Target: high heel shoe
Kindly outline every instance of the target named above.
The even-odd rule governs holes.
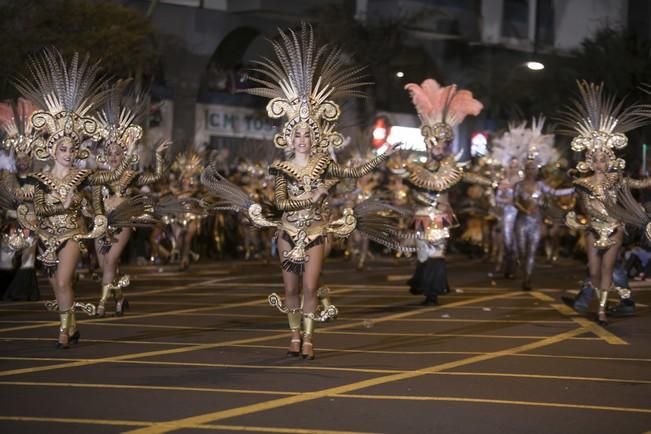
[[[78,344],[80,338],[80,334],[79,330],[76,330],[75,333],[68,338],[69,344]]]
[[[102,284],[102,293],[96,309],[96,317],[104,317],[106,314],[106,302],[111,294],[113,293],[114,289],[112,283]]]
[[[312,342],[304,341],[302,344],[302,348],[301,355],[303,359],[311,360],[315,360],[315,355],[313,351],[313,346]],[[306,350],[306,345],[307,346],[311,349],[308,353]]]
[[[104,301],[100,301],[97,306],[96,311],[96,316],[101,318],[105,317],[105,303]]]
[[[598,314],[597,323],[602,326],[606,326],[608,323],[606,314],[605,309],[601,309],[601,307],[598,312]]]
[[[70,337],[66,334],[68,333],[64,332],[59,334],[59,339],[56,344],[56,349],[68,349],[70,346]],[[65,337],[65,342],[61,342],[62,337]]]
[[[115,314],[115,315],[120,317],[124,315],[124,311],[129,310],[129,303],[125,296],[120,299],[120,300],[116,301]]]
[[[301,354],[299,350],[294,351],[292,350],[293,346],[293,344],[298,344],[299,349],[301,345],[301,339],[291,339],[290,344],[290,349],[288,349],[287,354],[288,357],[297,357]]]

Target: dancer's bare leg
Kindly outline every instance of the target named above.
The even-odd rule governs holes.
[[[295,273],[282,269],[283,280],[285,295],[285,303],[288,310],[288,320],[291,332],[291,337],[290,344],[288,348],[288,354],[296,356],[299,354],[301,341],[301,327],[302,315],[299,291],[299,275]],[[282,253],[290,251],[292,247],[289,242],[282,238],[282,236],[277,236],[278,255],[282,264],[284,259]]]
[[[309,317],[310,314],[315,315],[319,302],[317,293],[322,266],[326,251],[326,244],[318,244],[305,252],[309,256],[309,260],[305,265],[305,270],[302,277],[303,289],[303,301],[304,323],[305,323],[302,349],[301,351],[304,357],[310,358],[314,357],[312,338],[314,327],[314,319]]]
[[[58,254],[59,263],[55,272],[49,280],[53,288],[59,309],[60,315],[62,315],[74,308],[74,297],[73,282],[77,264],[79,260],[80,256],[79,244],[72,240],[68,240]],[[58,342],[63,345],[68,345],[70,335],[74,334],[75,330],[70,328],[65,329],[63,325],[68,324],[62,320]]]

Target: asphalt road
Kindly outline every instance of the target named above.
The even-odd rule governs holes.
[[[519,291],[519,282],[489,277],[490,265],[457,257],[450,260],[450,282],[456,290],[440,299],[440,306],[420,307],[421,298],[408,294],[405,282],[415,264],[408,260],[376,259],[362,272],[340,259],[326,262],[323,279],[340,311],[339,318],[316,329],[314,361],[285,357],[289,337],[285,317],[267,305],[267,294],[282,290],[278,265],[259,262],[221,262],[196,264],[183,274],[172,267],[127,267],[133,281],[128,293],[131,309],[125,317],[80,318],[81,342],[67,351],[54,349],[58,320],[37,302],[0,303],[0,433],[200,433],[204,432],[309,433],[642,433],[651,431],[651,326],[649,311],[651,282],[636,284],[637,317],[613,319],[605,329],[567,309],[559,299],[564,290],[577,288],[585,267],[573,261],[537,268],[534,292]],[[78,300],[97,300],[99,284],[85,277],[79,281]],[[42,285],[43,298],[51,298],[51,290]]]

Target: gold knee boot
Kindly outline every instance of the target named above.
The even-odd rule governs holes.
[[[294,336],[297,332],[300,334],[302,316],[302,310],[299,308],[296,309],[289,309],[287,314],[289,327],[292,332],[292,337],[290,343],[290,347],[287,352],[287,356],[297,357],[300,353],[300,349],[301,339]]]
[[[113,292],[114,291],[114,287],[112,283],[107,283],[102,285],[102,292],[101,297],[98,303],[96,311],[96,315],[99,317],[104,317],[106,313],[106,303],[108,299]]]
[[[303,340],[301,354],[303,359],[307,359],[312,360],[315,358],[313,347],[312,339],[315,323],[315,313],[307,313],[303,315]]]
[[[607,323],[606,311],[607,305],[608,293],[608,289],[602,289],[600,292],[599,297],[598,320],[599,325],[606,325]]]
[[[75,312],[74,308],[77,304],[73,304],[73,308],[69,309],[69,315],[68,319],[69,325],[68,331],[69,341],[70,344],[77,344],[80,337],[80,333],[77,328]]]
[[[69,336],[70,326],[71,312],[73,312],[73,308],[63,311],[59,311],[60,321],[59,336],[59,340],[57,341],[56,348],[61,349],[65,349],[69,348],[69,343],[70,339]],[[61,336],[66,336],[62,343]]]

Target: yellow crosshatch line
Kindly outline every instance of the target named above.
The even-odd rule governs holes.
[[[459,323],[514,324],[557,324],[573,326],[573,321],[569,320],[526,320],[504,319],[472,319],[450,318],[406,318],[404,319],[397,319],[393,322],[411,322],[434,323]],[[213,313],[193,313],[171,314],[169,316],[187,316],[191,317],[218,318],[222,317],[227,318],[244,318],[267,319],[273,322],[278,322],[283,319],[277,315],[249,314],[235,314],[219,312]],[[0,323],[27,323],[52,322],[45,320],[41,321],[25,320],[0,320]],[[359,318],[349,317],[341,315],[336,317],[338,323],[349,321],[359,321]],[[369,316],[367,319],[372,322],[373,317]],[[42,310],[35,311],[34,312],[42,313]],[[88,324],[94,324],[89,322]]]
[[[608,411],[635,413],[644,413],[651,414],[651,408],[620,407],[583,404],[563,403],[528,401],[487,399],[476,398],[454,397],[420,396],[382,395],[337,394],[329,397],[336,397],[354,399],[398,400],[419,401],[433,401],[462,402],[513,405],[549,407],[553,407],[567,409],[578,409]]]
[[[601,326],[585,318],[577,317],[577,313],[569,307],[563,304],[551,303],[551,307],[555,309],[564,316],[570,317],[571,320],[606,342],[612,345],[628,345],[628,342],[620,338]],[[547,302],[553,302],[556,300],[551,297],[538,291],[531,291],[530,294],[536,299]]]
[[[251,432],[260,432],[292,434],[376,434],[371,432],[346,431],[332,430],[305,429],[290,427],[271,427],[251,426],[229,425],[205,424],[191,427],[194,429],[217,430]],[[114,420],[98,419],[53,418],[41,417],[0,416],[0,420],[27,422],[55,423],[68,424],[102,425],[119,426],[139,426],[146,427],[155,424],[155,422],[149,421]]]
[[[184,285],[180,285],[167,288],[152,290],[147,290],[141,291],[137,290],[129,291],[129,295],[151,295],[162,294],[186,289],[189,287],[206,284],[211,284],[211,285],[220,281],[235,279],[237,277],[222,277],[220,278],[210,279],[206,281],[189,283]],[[12,302],[12,306],[29,305],[42,305],[42,301],[28,301],[24,302]],[[85,297],[80,297],[76,298],[77,301],[84,300],[96,300],[98,296],[87,296]]]
[[[597,410],[624,411],[628,411],[648,413],[651,409],[646,409],[618,407],[597,406],[578,404],[545,403],[514,401],[492,400],[486,400],[470,398],[440,397],[425,397],[425,399],[432,400],[463,400],[469,402],[483,402],[497,404],[543,406],[560,407],[581,408]],[[584,377],[543,376],[532,374],[505,374],[461,372],[441,372],[437,369],[432,372],[428,372],[420,375],[466,375],[489,376],[509,376],[527,378],[551,378],[568,380],[585,381],[632,382],[636,382],[640,383],[640,381],[631,380]],[[291,431],[286,431],[282,428],[251,427],[224,425],[196,424],[198,425],[183,425],[183,427],[193,428],[208,429],[212,427],[216,429],[224,429],[241,430],[246,431],[251,430],[267,432],[275,432],[336,433],[343,433],[346,431],[325,431],[305,430],[295,429]],[[447,308],[457,308],[472,307],[464,305],[485,301],[487,301],[482,299],[489,299],[507,297],[517,298],[523,294],[521,293],[504,292],[497,296],[475,297],[471,300],[466,300],[441,306],[434,308],[418,309],[418,313],[431,312],[434,310],[443,310]],[[593,325],[602,330],[604,329],[595,325],[597,324],[587,322],[583,324],[574,320],[579,318],[569,318],[581,327],[558,335],[549,337],[539,336],[532,336],[531,339],[537,339],[544,341],[568,334],[565,338],[560,338],[559,342],[570,339],[575,339],[579,335],[588,332],[596,334],[603,339],[603,336],[591,329]],[[478,353],[469,360],[478,357],[487,357],[490,359],[497,357],[517,356],[538,357],[545,357],[544,355],[534,354],[515,354],[516,349],[512,349],[488,353]],[[419,319],[407,318],[402,318],[413,315],[415,311],[409,311],[391,315],[377,319],[371,318],[368,319],[375,322],[396,321],[402,320],[407,321],[419,321]],[[170,422],[147,422],[125,421],[126,422],[133,422],[133,424],[123,426],[142,427],[146,430],[153,429],[153,431],[145,431],[137,430],[133,432],[168,432],[168,430],[162,431],[157,430],[161,424],[165,425]],[[222,343],[189,345],[186,343],[178,343],[178,345],[185,345],[185,348],[178,348],[170,350],[161,350],[164,352],[171,352],[175,353],[179,352],[194,351],[199,347],[210,345],[223,346]],[[347,394],[345,392],[326,395],[329,397],[338,397],[350,399],[384,399],[383,397],[379,398],[375,396]],[[99,359],[106,363],[133,363],[135,364],[142,363],[146,364],[159,363],[154,361],[116,360],[122,356]],[[172,312],[155,312],[148,314],[142,314],[142,316],[132,315],[126,318],[131,319],[138,317],[164,316]],[[415,372],[413,371],[375,370],[378,373],[387,373],[391,375],[402,375]],[[351,324],[341,324],[330,328],[330,330],[344,329],[355,326]],[[576,356],[550,356],[548,357],[571,358],[594,359],[601,359],[599,358]],[[240,343],[232,346],[251,347],[265,347],[259,345]],[[75,423],[95,423],[93,422],[73,422],[76,421],[94,421],[91,419],[65,419]],[[544,297],[533,295],[539,300],[546,302],[555,300],[551,298],[543,299],[547,294],[539,294]],[[518,309],[522,309],[522,306],[504,307],[499,307],[489,306],[493,309],[501,308]],[[399,399],[421,399],[424,397],[418,397],[400,396]],[[231,305],[223,306],[225,308],[236,307],[249,303],[239,303],[236,305]],[[295,393],[289,392],[285,392],[290,398],[300,396]],[[346,388],[352,388],[356,383],[339,387],[333,389]],[[261,392],[265,395],[264,391],[253,391],[245,392],[241,391],[231,393],[252,393]],[[92,324],[103,325],[95,320],[83,321]],[[463,362],[463,365],[477,362],[471,361],[464,362],[468,359],[463,359],[457,362]],[[283,392],[278,392],[268,391],[270,395],[282,395]],[[602,358],[606,360],[630,360],[623,358],[619,359],[615,358]],[[537,341],[530,344],[539,344],[536,348],[550,344],[541,345],[541,341]],[[268,340],[272,340],[277,338],[268,336],[260,339]],[[355,289],[348,285],[339,285],[350,290]],[[42,324],[38,324],[38,327],[53,323],[47,321]],[[167,343],[161,342],[152,342],[152,344],[164,345]],[[107,321],[106,325],[123,325],[119,323],[108,323]],[[237,365],[223,365],[223,367],[240,367]],[[0,382],[0,384],[21,383],[19,382]],[[500,353],[513,351],[513,354],[507,354],[499,355]],[[558,323],[571,324],[569,321],[558,321]],[[124,323],[125,326],[143,326],[141,325],[136,325]],[[632,360],[651,361],[648,359],[629,359]],[[386,396],[386,399],[395,399],[395,396]],[[442,365],[436,365],[435,367],[425,368],[430,370]],[[0,420],[7,420],[6,417],[0,416]],[[133,387],[140,388],[140,386],[134,386],[126,385],[126,387]],[[327,329],[320,330],[325,333],[329,333]],[[195,311],[198,309],[180,309],[185,310]],[[253,304],[259,304],[260,300],[256,300]],[[214,330],[214,328],[198,328],[202,329]],[[651,383],[641,380],[641,384]],[[330,287],[334,289],[338,285],[331,285]],[[222,418],[211,419],[214,421],[221,420]],[[480,321],[491,322],[491,320],[477,320]],[[260,328],[253,331],[265,331]],[[10,340],[13,338],[1,338],[4,340]],[[597,338],[579,338],[594,340]],[[405,352],[401,351],[396,353],[401,354],[405,354]],[[140,357],[149,357],[141,355],[146,353],[140,353]],[[192,418],[181,419],[182,422]],[[129,356],[138,356],[138,354],[126,355]],[[135,343],[143,343],[140,341],[132,341]],[[95,364],[95,360],[91,360],[91,364]],[[63,368],[60,364],[56,369]],[[122,343],[122,341],[113,341],[116,343]],[[106,320],[111,320],[115,318],[106,318]],[[470,354],[460,352],[457,354]],[[239,410],[237,409],[232,409],[226,411]],[[238,286],[246,286],[239,283]],[[388,305],[380,305],[384,308]],[[362,324],[359,320],[356,324]],[[526,323],[530,323],[527,321],[520,321]],[[358,390],[358,388],[354,388],[351,390]],[[163,362],[166,363],[176,363],[174,362]],[[245,364],[241,367],[248,367]],[[199,312],[189,312],[193,314]],[[274,332],[278,330],[268,330]],[[320,352],[325,350],[320,348]],[[85,360],[82,362],[87,362],[90,360]],[[21,418],[21,420],[26,420],[26,418]],[[194,326],[189,328],[196,329]],[[40,418],[30,418],[33,419],[42,419]],[[220,309],[222,306],[216,306]],[[177,315],[183,315],[182,312]],[[162,324],[161,327],[167,327]],[[280,349],[285,347],[276,347]],[[59,361],[62,359],[53,359]],[[449,362],[444,365],[455,362]],[[441,368],[445,370],[450,368]],[[399,380],[390,380],[394,382]],[[151,386],[153,389],[157,386]],[[220,389],[214,389],[215,392]],[[247,408],[252,406],[243,406]],[[413,305],[408,307],[414,308]],[[463,322],[460,318],[458,321]],[[492,288],[484,288],[489,290]],[[283,333],[283,337],[287,333]],[[4,374],[0,371],[0,375]],[[373,381],[374,379],[365,381]],[[345,371],[345,368],[340,369]],[[554,309],[557,308],[552,305]],[[259,404],[252,404],[254,406]],[[46,419],[51,420],[48,418],[41,418]],[[360,305],[366,307],[366,305]],[[144,326],[150,326],[145,324]]]
[[[187,362],[149,360],[145,361],[137,360],[126,360],[106,363],[163,366],[200,367],[229,368],[258,370],[303,371],[333,371],[374,374],[378,373],[387,374],[410,372],[410,370],[332,367],[317,365],[312,366],[306,365],[265,365]],[[494,377],[555,380],[586,382],[600,382],[630,384],[651,384],[651,380],[615,378],[607,377],[594,377],[516,373],[486,372],[471,372],[455,371],[453,372],[436,372],[427,375],[459,376]],[[103,387],[104,385],[76,383],[37,382],[17,381],[0,381],[0,385],[68,386],[73,387]],[[82,361],[93,359],[55,358],[36,358],[4,357],[0,360],[53,361]],[[106,385],[110,388],[141,388],[146,389],[153,388],[157,390],[168,390],[166,386],[112,385]],[[235,393],[241,389],[204,389],[224,392],[230,391]],[[196,388],[172,387],[169,390],[193,390]],[[263,391],[259,393],[285,394],[282,392]],[[204,388],[197,388],[203,392]],[[249,391],[241,393],[255,393]],[[286,394],[297,394],[292,392]]]
[[[275,399],[232,409],[219,411],[165,422],[160,422],[148,427],[134,430],[128,432],[134,434],[155,434],[171,432],[199,424],[210,423],[236,417],[310,401],[334,395],[344,394],[371,387],[417,377],[431,373],[455,368],[497,358],[518,352],[528,351],[561,342],[569,338],[585,333],[583,327],[572,330],[533,342],[503,350],[436,365],[403,373],[387,375],[312,392],[307,392],[300,395]]]
[[[488,352],[456,351],[401,351],[379,350],[351,349],[343,349],[323,347],[319,347],[319,352],[375,354],[396,355],[431,356],[432,355],[475,355],[488,354]],[[613,361],[621,363],[625,362],[644,363],[651,363],[651,358],[609,357],[570,355],[538,354],[515,354],[507,357],[521,357],[555,359],[588,360]],[[182,346],[195,346],[204,344],[199,342],[170,342],[114,340],[92,339],[84,339],[84,342],[89,343],[127,344],[136,345]],[[236,344],[229,346],[235,348],[241,347],[245,348],[285,350],[286,346],[272,345]],[[19,337],[14,338],[0,337],[0,341],[11,341],[15,340],[36,341],[46,341],[51,342],[53,338],[41,338]],[[21,358],[3,357],[0,356],[0,360],[18,360]],[[55,360],[68,360],[64,358],[56,358]],[[32,358],[22,358],[29,361]]]
[[[0,371],[0,377],[10,376],[30,373],[39,372],[105,363],[112,361],[134,359],[179,353],[230,346],[237,344],[242,344],[268,341],[286,337],[286,332],[274,335],[213,343],[209,343],[188,347],[177,348],[116,356],[76,362],[71,362],[47,366],[43,366]],[[387,315],[387,316],[375,319],[375,322],[383,322],[390,321],[396,318],[402,318],[417,315],[425,311],[432,311],[439,310],[443,306],[438,306],[409,310],[411,311]],[[445,306],[457,306],[496,299],[513,297],[513,293],[502,294],[479,297],[472,300],[465,300],[451,303]],[[97,321],[115,319],[143,317],[144,316],[157,316],[164,315],[164,313],[158,313],[154,314],[136,315],[125,317],[104,318],[90,321]],[[364,320],[357,323],[345,324],[330,327],[331,330],[363,326]],[[241,305],[248,305],[251,303],[241,303]]]
[[[447,333],[433,332],[429,333],[387,332],[355,331],[331,331],[327,328],[316,329],[314,333],[321,334],[346,335],[353,336],[370,336],[403,337],[423,337],[442,338],[449,337],[472,338],[501,339],[526,339],[533,340],[547,337],[543,335],[503,335],[481,334]],[[223,330],[254,332],[266,331],[267,332],[275,332],[280,330],[278,329],[252,328],[240,328],[222,329]],[[575,337],[568,340],[586,340],[588,341],[599,340],[599,338],[591,337]]]

